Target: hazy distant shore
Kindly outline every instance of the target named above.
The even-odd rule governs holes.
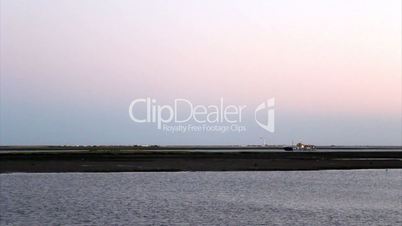
[[[8,146],[4,145],[0,147],[0,151],[50,151],[61,150],[65,151],[74,150],[97,151],[102,150],[116,151],[135,150],[206,150],[251,150],[249,149],[258,150],[282,150],[285,145],[12,145]],[[402,150],[402,146],[360,145],[324,145],[315,147],[318,150],[326,149],[324,150],[373,150],[377,149],[388,150]]]
[[[113,146],[114,148],[104,146],[91,149],[75,149],[71,147],[58,148],[26,149],[19,148],[13,149],[3,147],[0,153],[0,173],[21,172],[118,172],[163,171],[229,171],[268,170],[316,170],[339,169],[371,169],[402,168],[402,150],[397,148],[382,150],[357,151],[345,150],[322,151],[318,150],[307,152],[287,152],[277,149],[270,148],[270,150],[262,151],[258,148],[252,149],[248,146],[247,151],[231,148],[218,150],[214,147],[215,152],[203,151],[190,152],[191,149],[178,149],[140,148],[136,149],[128,146]]]

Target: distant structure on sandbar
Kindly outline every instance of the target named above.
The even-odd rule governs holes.
[[[296,145],[296,149],[301,150],[312,150],[316,149],[316,146],[314,145],[309,144],[297,143]]]
[[[297,143],[295,147],[294,148],[293,143],[292,141],[292,146],[286,146],[283,148],[285,151],[302,150],[315,150],[317,146],[309,144],[305,144],[301,143],[302,142]]]

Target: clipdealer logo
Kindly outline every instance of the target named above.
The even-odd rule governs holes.
[[[256,123],[262,128],[272,133],[276,132],[275,131],[275,108],[274,110],[275,104],[275,99],[273,98],[271,98],[257,106],[254,113]],[[266,118],[266,122],[260,121],[258,116],[256,115],[261,111]]]
[[[128,111],[130,119],[136,123],[142,123],[155,124],[158,130],[175,133],[176,132],[220,132],[222,133],[230,131],[235,132],[245,132],[247,129],[243,119],[247,106],[241,105],[226,104],[223,98],[220,99],[218,104],[206,105],[196,105],[187,99],[181,98],[174,99],[171,105],[163,104],[159,104],[156,99],[148,97],[144,98],[135,99],[130,103]],[[275,130],[275,99],[271,98],[256,106],[254,113],[254,119],[258,126],[267,131],[273,133]]]

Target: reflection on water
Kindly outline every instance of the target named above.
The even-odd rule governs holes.
[[[263,224],[287,224],[324,225],[328,224],[365,225],[402,225],[402,170],[355,170],[351,171],[301,171],[279,172],[188,172],[128,173],[99,173],[5,174],[0,175],[0,225],[97,224],[157,224],[178,224],[185,225],[208,224],[230,225]]]

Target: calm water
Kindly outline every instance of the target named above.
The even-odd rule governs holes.
[[[353,171],[308,171],[278,172],[188,172],[144,173],[65,173],[43,174],[0,174],[0,225],[47,225],[51,224],[74,225],[125,225],[129,224],[144,225],[152,224],[157,225],[253,225],[261,224],[332,225],[402,225],[402,170],[357,170]]]

